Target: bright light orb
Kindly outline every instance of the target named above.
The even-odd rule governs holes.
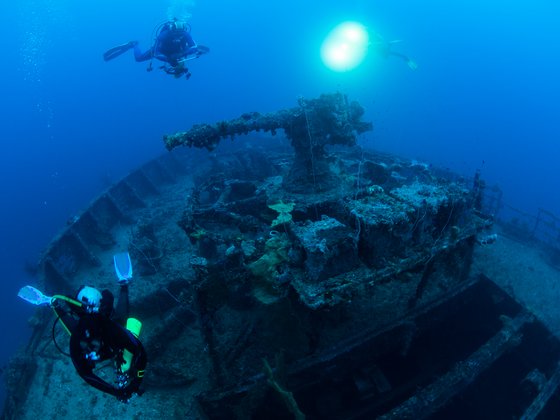
[[[356,68],[364,59],[366,54],[369,41],[369,35],[365,27],[361,24],[357,22],[347,21],[336,26],[328,35],[323,42],[321,49],[321,56],[324,64],[329,68],[338,72],[345,72]]]

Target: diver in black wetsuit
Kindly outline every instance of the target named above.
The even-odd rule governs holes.
[[[136,41],[133,41],[135,61],[140,62],[150,60],[152,57],[169,64],[175,67],[182,60],[190,55],[198,53],[197,45],[194,41],[190,33],[190,27],[184,22],[176,20],[164,23],[158,31],[154,45],[144,52],[140,50]]]
[[[140,62],[156,59],[165,63],[161,68],[168,74],[174,75],[177,78],[184,76],[188,79],[191,75],[185,64],[187,60],[198,57],[208,52],[208,48],[204,46],[196,44],[190,33],[190,26],[186,22],[175,19],[163,23],[156,28],[155,32],[156,34],[153,46],[142,52],[137,41],[131,41],[125,44],[114,47],[104,53],[103,57],[105,61],[109,61],[121,55],[130,49],[134,49],[134,56],[136,61]],[[148,70],[152,70],[151,61]]]
[[[70,342],[70,356],[79,375],[89,384],[97,389],[109,394],[116,396],[119,401],[127,402],[133,394],[141,394],[140,387],[147,362],[147,356],[141,343],[133,333],[124,327],[128,316],[128,282],[120,282],[120,289],[117,307],[113,310],[114,296],[108,289],[100,292],[96,289],[88,286],[82,287],[79,291],[76,299],[61,297],[53,300],[51,305],[62,323],[71,335]],[[117,379],[114,385],[105,381],[94,373],[96,364],[113,358],[116,366]]]

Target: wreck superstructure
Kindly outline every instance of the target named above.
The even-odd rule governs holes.
[[[364,150],[357,145],[357,135],[373,128],[362,120],[363,109],[340,93],[311,100],[300,99],[298,107],[269,114],[248,113],[235,120],[196,126],[187,132],[164,137],[169,150],[181,145],[216,151],[176,150],[139,168],[101,195],[54,240],[41,259],[41,285],[46,293],[71,292],[83,284],[113,289],[112,254],[129,250],[136,274],[131,290],[133,314],[144,322],[143,340],[149,356],[145,396],[120,411],[132,416],[152,410],[152,418],[333,418],[400,418],[427,417],[454,406],[454,397],[468,394],[470,385],[523,340],[523,330],[534,323],[534,318],[483,276],[471,271],[476,238],[493,223],[481,208],[485,184],[476,175],[474,181],[445,177],[424,163]],[[64,378],[81,391],[65,390],[60,397],[85,400],[101,413],[118,403],[83,387],[68,363],[50,344],[50,312],[39,310],[35,318],[35,332],[26,353],[15,359],[10,369],[24,372],[14,379],[7,414],[30,419],[41,407],[31,398],[39,392],[49,397],[55,390],[41,387],[48,375],[65,370]],[[241,147],[219,150],[220,139],[265,131],[277,136],[248,137]],[[554,356],[539,361],[544,383],[554,374]],[[485,324],[477,330],[467,318]],[[530,409],[528,402],[514,413]]]

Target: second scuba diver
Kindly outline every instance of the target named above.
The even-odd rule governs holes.
[[[401,53],[396,52],[392,50],[392,46],[400,42],[399,40],[390,41],[386,41],[380,34],[375,34],[375,40],[370,45],[378,54],[385,58],[392,56],[399,58],[405,61],[408,66],[411,70],[416,70],[418,67],[417,63],[406,55]]]

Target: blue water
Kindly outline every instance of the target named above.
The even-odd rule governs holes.
[[[108,184],[144,162],[164,152],[162,134],[189,128],[193,123],[218,121],[255,110],[263,112],[295,106],[300,95],[310,98],[338,90],[361,102],[376,129],[361,140],[366,145],[444,166],[469,176],[480,168],[485,179],[502,187],[508,204],[531,213],[541,206],[560,215],[558,183],[560,92],[557,24],[560,8],[549,0],[517,1],[379,1],[285,0],[281,2],[249,1],[115,1],[26,0],[0,3],[3,61],[0,69],[2,138],[0,166],[2,192],[0,250],[3,273],[0,322],[4,337],[0,351],[0,366],[24,342],[29,331],[25,324],[32,310],[16,297],[17,289],[32,281],[23,266],[37,260],[40,252],[58,231]],[[135,63],[130,52],[106,64],[100,56],[110,47],[135,39],[146,49],[151,44],[153,27],[167,18],[189,15],[194,40],[211,48],[211,53],[191,63],[191,80],[177,80],[156,70],[147,73],[145,63]],[[334,73],[325,68],[318,57],[321,41],[335,25],[346,19],[356,20],[388,39],[403,40],[393,48],[412,57],[420,67],[411,71],[401,59],[377,57],[373,50],[359,68],[349,73]]]

